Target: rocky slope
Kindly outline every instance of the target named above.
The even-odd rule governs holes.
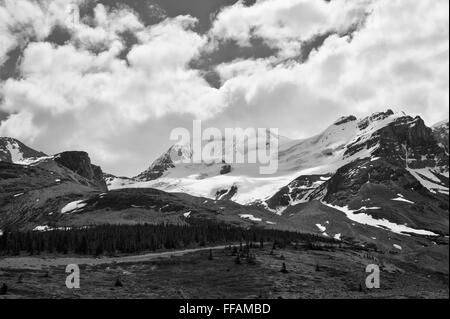
[[[432,126],[433,134],[434,136],[439,145],[445,149],[448,154],[449,150],[449,121],[447,118],[447,120],[440,122]]]

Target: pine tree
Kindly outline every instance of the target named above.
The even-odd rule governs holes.
[[[115,283],[115,287],[123,287],[123,283],[121,282],[120,278],[117,278]]]
[[[285,273],[284,274],[288,273],[286,266],[287,265],[283,262],[281,270],[281,273]]]
[[[0,295],[6,295],[8,291],[8,285],[7,287],[6,283],[3,283],[1,287],[0,288]]]

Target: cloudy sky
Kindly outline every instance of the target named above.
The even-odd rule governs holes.
[[[229,127],[276,127],[284,135],[294,138],[308,137],[321,131],[342,115],[364,116],[388,108],[422,116],[429,125],[449,117],[449,0],[187,0],[39,0],[0,0],[0,136],[12,136],[37,149],[51,154],[67,150],[85,150],[105,171],[121,175],[135,175],[144,169],[170,145],[169,134],[174,127],[192,127],[192,119],[203,119],[204,126]]]

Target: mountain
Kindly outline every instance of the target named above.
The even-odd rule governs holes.
[[[0,138],[5,148],[8,152],[8,159],[0,161],[0,229],[7,226],[14,227],[20,227],[54,214],[56,208],[54,203],[63,202],[89,194],[108,191],[103,177],[103,173],[100,167],[93,165],[87,153],[83,152],[65,152],[50,156],[33,150],[17,140],[9,138]]]
[[[171,192],[185,192],[195,196],[215,198],[233,190],[231,199],[241,204],[250,204],[259,203],[274,211],[281,211],[290,204],[309,200],[312,191],[326,181],[341,167],[359,159],[380,157],[396,165],[402,166],[407,161],[411,173],[430,189],[435,188],[445,193],[445,187],[439,184],[434,184],[428,179],[435,174],[448,178],[448,154],[436,139],[434,131],[426,126],[420,117],[413,117],[387,110],[386,112],[378,112],[359,120],[354,116],[347,116],[340,118],[320,134],[307,139],[299,140],[281,139],[279,143],[278,171],[271,175],[260,175],[257,164],[237,164],[222,162],[216,163],[184,164],[183,159],[191,159],[194,155],[193,148],[190,144],[175,145],[153,163],[150,168],[132,179],[119,183],[109,182],[110,189],[129,187],[152,187]],[[405,160],[405,146],[409,152]],[[254,150],[246,150],[247,154]]]
[[[13,163],[26,163],[27,161],[46,156],[47,155],[43,153],[30,148],[18,140],[8,137],[0,137],[0,161],[3,161]]]
[[[359,119],[354,116],[342,116],[321,133],[308,139],[298,140],[283,139],[279,144],[279,168],[276,174],[264,176],[259,174],[258,165],[253,164],[214,163],[187,164],[182,161],[194,157],[193,148],[190,144],[175,145],[153,163],[148,170],[131,179],[124,180],[112,179],[109,184],[110,189],[151,187],[170,192],[179,192],[215,200],[230,200],[248,207],[259,207],[282,217],[297,229],[358,242],[364,245],[374,245],[383,249],[397,251],[437,244],[449,234],[448,211],[448,152],[445,147],[445,135],[448,141],[448,124],[445,132],[445,123],[429,128],[421,118],[387,110]]]
[[[243,227],[257,226],[312,233],[396,254],[402,252],[411,253],[426,264],[426,257],[421,251],[427,247],[448,256],[449,223],[448,218],[448,152],[445,147],[445,123],[429,128],[421,118],[387,110],[359,119],[354,116],[346,116],[338,119],[320,134],[303,140],[279,139],[279,170],[273,175],[260,175],[258,164],[241,164],[227,163],[224,157],[211,156],[208,161],[196,164],[186,162],[196,156],[192,144],[176,144],[163,154],[145,171],[133,178],[121,177],[103,173],[99,167],[92,165],[88,155],[82,152],[68,152],[27,161],[27,165],[1,162],[0,173],[0,227],[13,226],[22,229],[47,229],[65,227],[80,227],[102,224],[171,223],[184,224],[187,218],[205,218]],[[247,156],[256,150],[249,143],[242,147],[239,140],[230,148],[223,147],[223,140],[209,140],[227,155],[236,147]]]
[[[449,121],[447,118],[447,120],[439,122],[432,126],[433,134],[436,140],[439,144],[439,145],[445,149],[448,154],[449,152]]]

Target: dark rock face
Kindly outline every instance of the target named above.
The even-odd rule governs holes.
[[[164,172],[170,168],[174,168],[175,167],[171,158],[171,152],[170,150],[154,162],[148,169],[137,176],[136,175],[135,179],[148,181],[156,179],[160,177],[164,174]]]
[[[217,191],[215,195],[217,201],[218,200],[230,200],[236,195],[238,191],[238,187],[234,185],[229,189],[225,189]]]
[[[369,140],[361,142],[361,138],[356,140],[353,144],[348,147],[345,156],[350,156],[366,148],[369,149],[379,144],[378,148],[373,154],[373,156],[381,157],[396,165],[405,167],[407,160],[409,168],[418,168],[440,166],[448,166],[448,157],[445,153],[444,149],[439,146],[433,134],[432,129],[428,128],[420,117],[413,118],[409,116],[405,116],[397,119],[391,123],[372,134]],[[389,111],[385,113],[377,113],[371,117],[385,118]]]
[[[231,165],[227,164],[225,166],[224,164],[221,168],[220,173],[221,175],[225,175],[230,173],[232,169]]]
[[[378,219],[385,219],[401,225],[406,224],[418,229],[430,229],[437,233],[448,234],[448,197],[441,194],[433,194],[418,181],[409,171],[386,160],[380,159],[373,161],[369,159],[360,159],[342,167],[326,182],[315,191],[317,198],[337,206],[343,207],[347,206],[354,210],[361,209],[366,213]],[[448,187],[448,179],[441,178],[441,185]],[[372,209],[363,209],[365,207],[372,207]],[[394,199],[400,197],[400,201]],[[436,178],[441,177],[436,174]]]
[[[395,113],[391,110],[389,109],[385,112],[379,112],[372,114],[372,115],[365,118],[359,122],[359,128],[361,129],[365,129],[371,122],[376,121],[382,120],[394,114]]]
[[[11,163],[13,160],[11,152],[10,153],[9,148],[13,147],[18,153],[20,153],[23,158],[24,159],[37,158],[47,156],[45,153],[37,151],[27,146],[21,142],[13,138],[5,137],[0,137],[0,161],[9,162]]]
[[[356,121],[358,119],[354,116],[352,115],[350,116],[342,117],[335,122],[334,125],[341,125],[352,121]]]
[[[309,197],[312,193],[315,190],[328,178],[323,175],[309,175],[307,176],[301,176],[296,179],[281,189],[269,199],[265,202],[270,209],[276,209],[282,207],[286,207],[300,201],[308,201]]]
[[[71,170],[81,176],[93,182],[99,186],[102,190],[107,190],[107,187],[103,177],[103,173],[100,167],[92,164],[88,154],[85,152],[78,152],[72,151],[70,152],[65,152],[55,155],[54,160],[57,163]]]
[[[446,121],[433,126],[432,131],[433,129],[433,135],[438,144],[439,145],[444,148],[447,153],[449,153],[449,123],[450,122]]]

